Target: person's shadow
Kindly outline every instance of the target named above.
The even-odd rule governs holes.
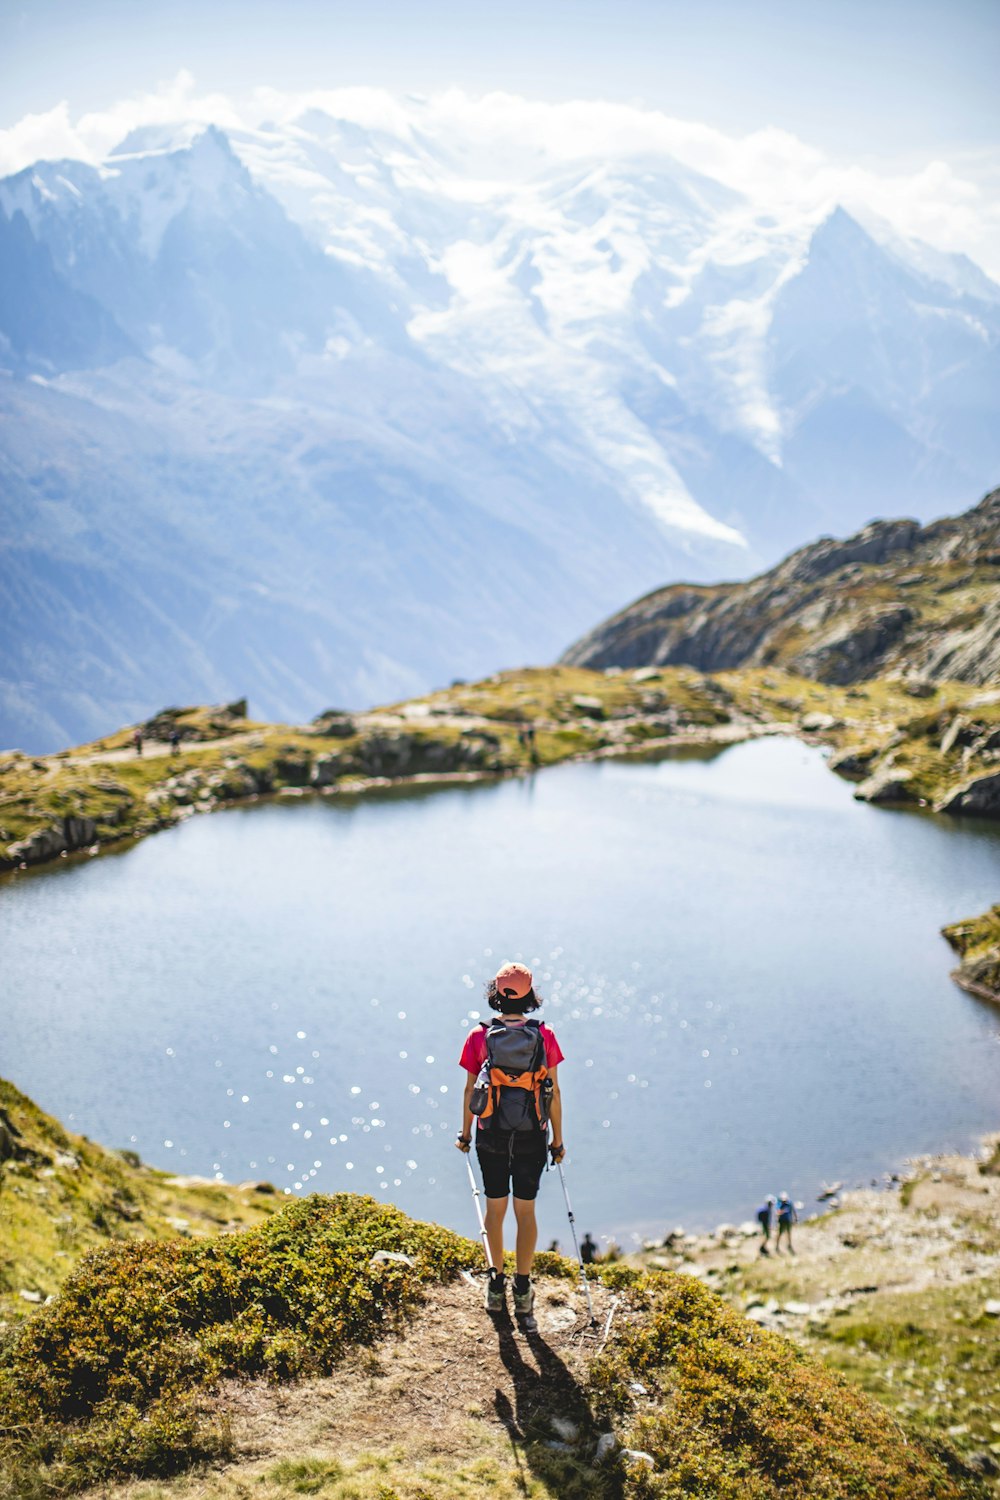
[[[495,1394],[495,1409],[510,1438],[521,1490],[528,1493],[525,1466],[563,1500],[616,1500],[624,1493],[621,1466],[612,1458],[600,1466],[593,1465],[594,1450],[601,1431],[585,1393],[577,1379],[538,1331],[515,1330],[509,1315],[499,1315],[493,1319],[497,1334],[500,1358],[511,1377],[514,1391],[514,1404],[499,1387]],[[571,1441],[564,1438],[552,1423],[554,1416],[576,1429]],[[528,1362],[521,1350],[525,1343],[535,1363]]]

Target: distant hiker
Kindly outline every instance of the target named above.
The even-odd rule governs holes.
[[[787,1237],[789,1253],[794,1254],[791,1231],[793,1223],[797,1223],[797,1213],[794,1206],[787,1193],[783,1193],[778,1196],[777,1209],[777,1232],[775,1248],[775,1253],[779,1253],[783,1235]]]
[[[133,742],[137,756],[141,757],[143,753],[143,736],[141,728],[136,728],[133,734]]]
[[[554,1254],[560,1254],[560,1249],[559,1242],[557,1239],[553,1239],[548,1246],[548,1252]]]
[[[557,1070],[564,1056],[553,1032],[543,1023],[525,1018],[543,1003],[534,991],[531,971],[519,963],[507,962],[485,988],[489,1008],[500,1013],[498,1021],[480,1023],[467,1036],[459,1062],[467,1075],[463,1103],[462,1128],[455,1145],[466,1154],[471,1149],[473,1117],[477,1118],[476,1151],[486,1194],[486,1233],[492,1265],[484,1302],[489,1312],[504,1310],[506,1288],[503,1267],[503,1223],[512,1192],[516,1222],[514,1311],[526,1319],[532,1317],[534,1294],[529,1277],[537,1239],[535,1202],[547,1153],[555,1164],[563,1160],[562,1109]]]
[[[761,1227],[762,1236],[759,1251],[761,1255],[769,1255],[769,1244],[774,1218],[776,1201],[774,1195],[769,1195],[762,1206],[758,1209],[756,1217]]]
[[[580,1247],[581,1259],[586,1266],[594,1263],[598,1255],[598,1247],[588,1231],[585,1235]]]
[[[175,727],[170,733],[169,740],[172,755],[178,754],[180,749],[180,736],[178,731]]]

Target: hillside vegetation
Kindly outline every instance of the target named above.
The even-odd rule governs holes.
[[[65,1129],[6,1080],[0,1079],[0,1318],[17,1322],[58,1290],[84,1253],[107,1245],[108,1241],[206,1236],[263,1222],[281,1203],[270,1183],[234,1185],[177,1177],[142,1164],[133,1152],[109,1150]]]
[[[29,1318],[0,1356],[0,1494],[10,1498],[52,1496],[134,1475],[164,1478],[203,1461],[243,1463],[243,1478],[261,1478],[241,1453],[233,1418],[250,1406],[260,1419],[276,1386],[305,1382],[313,1411],[345,1392],[323,1382],[359,1349],[373,1348],[367,1377],[374,1394],[397,1360],[407,1365],[406,1391],[433,1400],[435,1380],[452,1383],[444,1366],[457,1361],[467,1411],[455,1457],[462,1488],[449,1488],[448,1473],[418,1474],[393,1439],[405,1428],[402,1390],[397,1424],[388,1420],[384,1404],[366,1431],[381,1433],[381,1445],[361,1482],[343,1483],[354,1461],[338,1451],[337,1434],[270,1469],[268,1490],[401,1500],[405,1497],[525,1493],[568,1500],[575,1496],[712,1497],[722,1500],[769,1500],[780,1495],[938,1500],[983,1492],[947,1444],[933,1452],[903,1430],[879,1405],[777,1335],[750,1323],[690,1277],[609,1267],[598,1290],[608,1336],[562,1360],[544,1334],[522,1334],[487,1321],[472,1287],[450,1341],[445,1327],[435,1363],[422,1369],[410,1340],[421,1307],[427,1315],[479,1256],[478,1245],[367,1198],[341,1194],[294,1201],[262,1226],[203,1241],[118,1244],[86,1257],[54,1302]],[[566,1311],[579,1344],[585,1334],[573,1313],[572,1266],[548,1255],[540,1263],[543,1289]],[[513,1379],[513,1402],[499,1390],[489,1411],[497,1360]],[[481,1446],[484,1457],[474,1488],[467,1482]],[[496,1438],[506,1429],[512,1450],[504,1460]],[[208,1495],[225,1486],[210,1477],[199,1491]]]

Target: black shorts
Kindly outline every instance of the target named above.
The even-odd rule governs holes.
[[[476,1151],[482,1174],[486,1198],[505,1198],[512,1192],[515,1198],[530,1201],[536,1199],[547,1155],[546,1139],[542,1136],[532,1133],[523,1139],[508,1136],[502,1141],[490,1142],[477,1140]]]

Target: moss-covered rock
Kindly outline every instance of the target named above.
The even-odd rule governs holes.
[[[961,959],[960,967],[953,972],[953,977],[960,986],[977,996],[1000,1003],[1000,905],[996,905],[980,917],[953,924],[943,929],[943,935]]]

